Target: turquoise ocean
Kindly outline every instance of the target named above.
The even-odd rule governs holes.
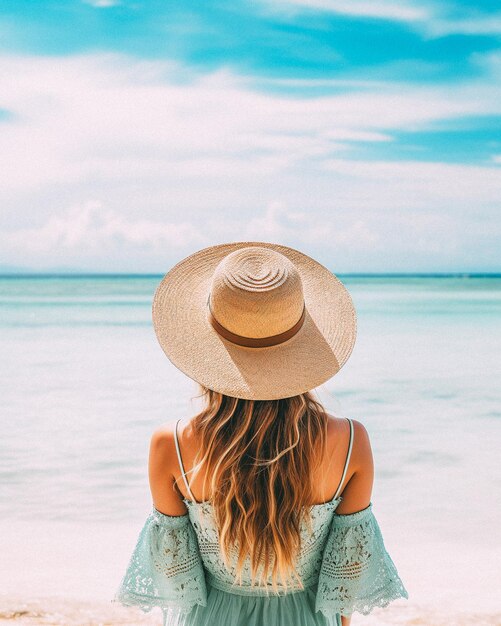
[[[146,470],[150,435],[160,425],[194,414],[199,408],[196,386],[168,361],[157,342],[151,322],[151,301],[162,275],[0,276],[0,380],[1,402],[0,441],[0,623],[33,624],[161,624],[160,613],[144,616],[111,606],[110,602],[151,504]],[[358,337],[351,357],[340,373],[316,391],[331,414],[355,418],[365,425],[371,438],[375,462],[373,504],[387,547],[411,596],[367,617],[355,615],[351,626],[382,624],[501,624],[500,458],[501,442],[501,276],[462,275],[438,276],[339,276],[352,295],[358,314]]]

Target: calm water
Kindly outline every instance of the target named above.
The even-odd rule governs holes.
[[[501,277],[368,278],[340,277],[351,292],[358,312],[358,338],[350,360],[337,376],[319,390],[320,397],[333,413],[352,417],[364,423],[372,439],[376,469],[373,504],[389,549],[415,601],[456,601],[467,594],[481,607],[492,606],[492,582],[499,553],[499,461],[501,402]],[[150,434],[160,424],[198,411],[195,385],[172,366],[157,343],[151,323],[151,300],[161,276],[139,277],[92,277],[0,278],[0,323],[2,416],[0,426],[0,517],[4,523],[3,544],[12,545],[19,528],[80,528],[84,542],[85,529],[128,527],[132,538],[151,504],[147,479],[147,459]]]

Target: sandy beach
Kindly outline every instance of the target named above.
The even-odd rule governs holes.
[[[161,613],[157,608],[147,615],[138,610],[112,606],[104,602],[81,602],[52,598],[27,600],[11,598],[6,599],[2,597],[0,601],[0,624],[15,624],[21,626],[138,626],[142,625],[159,626],[162,622]],[[356,616],[352,618],[352,626],[384,626],[388,625],[411,626],[499,626],[501,622],[501,613],[460,612],[452,616],[447,610],[439,611],[427,611],[409,607],[393,607],[391,610],[376,609],[368,616]]]

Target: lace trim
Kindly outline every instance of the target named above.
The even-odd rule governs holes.
[[[243,562],[242,580],[237,582],[236,565],[237,546],[231,551],[229,568],[224,562],[221,554],[219,534],[215,519],[213,507],[211,501],[195,502],[186,500],[191,522],[196,532],[201,556],[207,578],[211,585],[223,591],[240,595],[260,596],[279,595],[301,591],[317,582],[322,558],[322,551],[328,535],[333,512],[343,498],[338,498],[310,507],[310,525],[305,519],[301,532],[302,543],[296,564],[296,569],[304,585],[300,585],[292,576],[286,584],[278,583],[278,590],[272,589],[271,576],[266,584],[256,585],[251,584],[251,572],[249,556]],[[262,573],[262,569],[258,569],[258,574]]]
[[[386,550],[378,523],[373,513],[372,504],[365,509],[350,515],[334,515],[324,553],[320,570],[315,609],[322,612],[328,617],[336,613],[348,616],[356,611],[364,615],[368,614],[376,607],[386,607],[391,601],[401,598],[408,598],[408,593],[398,575],[396,567]]]
[[[183,626],[185,619],[195,605],[207,606],[207,593],[206,580],[224,591],[255,595],[260,595],[260,589],[250,587],[245,575],[243,586],[235,589],[234,571],[227,569],[221,559],[217,529],[209,507],[195,505],[189,508],[189,512],[180,516],[171,516],[162,513],[153,507],[142,529],[125,574],[112,602],[118,602],[126,606],[135,606],[148,613],[157,605],[164,613],[164,626]],[[408,598],[408,594],[386,549],[371,504],[367,508],[353,514],[341,515],[331,511],[340,501],[332,502],[312,508],[312,531],[304,534],[298,570],[306,587],[317,581],[315,610],[330,618],[337,614],[350,615],[356,611],[366,615],[375,607],[384,607],[397,598]],[[293,584],[285,592],[294,592]]]
[[[160,512],[153,507],[141,531],[124,576],[113,600],[127,606],[136,606],[146,613],[156,606],[172,615],[180,616],[189,613],[196,604],[207,606],[205,576],[195,532],[187,514],[180,516],[169,516]]]

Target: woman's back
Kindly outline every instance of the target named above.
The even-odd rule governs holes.
[[[186,475],[185,447],[181,445],[178,420],[174,429],[174,439],[181,482],[186,490],[187,496],[181,492],[181,496],[188,509],[190,520],[195,530],[207,580],[211,587],[224,591],[231,592],[235,590],[235,582],[238,578],[236,564],[237,552],[232,553],[233,558],[229,563],[225,563],[219,548],[220,540],[218,529],[214,517],[210,499],[203,501],[201,497],[196,497]],[[353,419],[342,420],[348,427],[348,439],[346,449],[340,457],[342,464],[341,473],[335,493],[326,500],[312,504],[310,508],[310,517],[308,525],[304,523],[301,528],[301,547],[296,558],[296,569],[300,578],[300,582],[289,579],[287,587],[280,590],[284,593],[302,590],[316,584],[322,559],[322,554],[333,513],[342,501],[340,494],[344,485],[349,481],[348,472],[354,444],[354,430]],[[266,586],[253,585],[250,574],[250,564],[247,562],[239,578],[238,595],[268,595],[273,581],[268,577]],[[340,422],[331,418],[331,430],[339,427]],[[323,478],[324,463],[322,458],[318,479]],[[327,450],[331,443],[330,439],[339,433],[334,431],[329,434]],[[197,445],[196,439],[191,432],[191,445]],[[339,441],[334,441],[335,451],[339,448]]]
[[[331,501],[338,494],[343,494],[343,499],[338,509],[338,513],[343,514],[361,510],[370,503],[373,480],[373,460],[369,436],[363,424],[352,418],[353,437],[351,433],[349,420],[328,415],[327,438],[325,453],[314,473],[313,482],[317,489],[315,496],[310,504],[315,505]],[[190,422],[186,423],[182,420],[177,423],[177,439],[179,447],[179,454],[176,448],[176,426],[166,426],[158,429],[152,437],[152,446],[161,449],[161,453],[155,457],[163,467],[155,470],[155,476],[170,474],[174,477],[174,484],[181,497],[190,501],[202,502],[202,485],[207,478],[206,470],[202,467],[192,480],[191,473],[199,446],[197,439]],[[189,484],[190,494],[183,478],[179,460],[180,455]],[[160,490],[159,499],[154,501],[158,509],[163,510],[161,505],[171,506],[171,502],[163,503]]]
[[[196,457],[198,442],[189,422],[183,429],[179,420],[173,427],[161,427],[152,436],[150,456],[150,479],[155,505],[142,531],[116,599],[123,604],[140,606],[145,611],[160,605],[164,615],[164,626],[211,626],[222,623],[241,626],[343,626],[350,623],[348,617],[354,610],[367,614],[376,606],[386,606],[391,600],[409,596],[386,549],[370,501],[373,478],[373,463],[369,437],[364,426],[358,420],[329,417],[324,457],[320,461],[314,481],[317,486],[316,501],[309,505],[309,523],[300,526],[301,545],[294,564],[300,580],[289,578],[275,589],[269,574],[264,584],[255,585],[248,558],[237,572],[237,551],[232,551],[226,562],[220,548],[220,535],[210,497],[202,500],[203,469],[193,481],[187,480]],[[171,511],[176,501],[180,508],[179,515]],[[343,505],[347,512],[339,511]]]

